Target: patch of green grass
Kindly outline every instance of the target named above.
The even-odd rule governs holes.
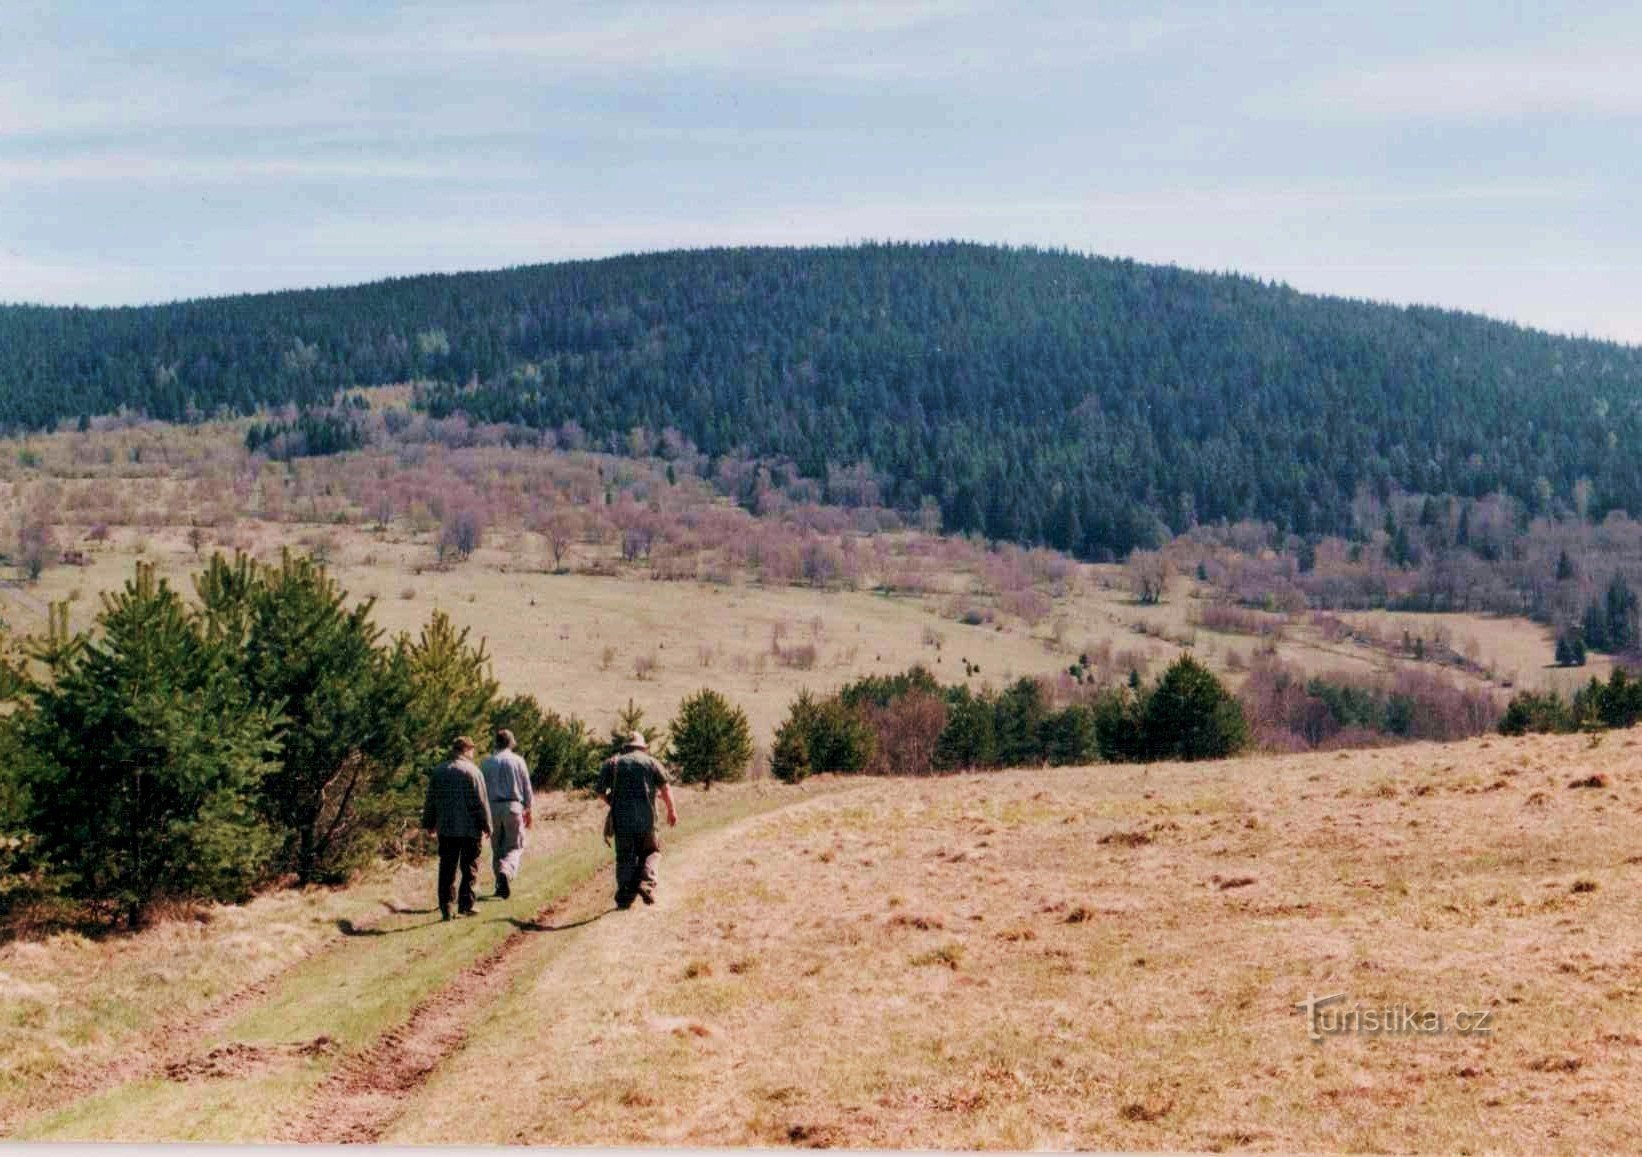
[[[495,949],[540,909],[571,892],[609,862],[611,853],[594,833],[548,855],[528,856],[511,900],[481,902],[478,917],[443,923],[435,910],[393,913],[289,970],[266,997],[198,1046],[201,1053],[222,1044],[289,1045],[326,1035],[343,1046],[336,1053],[270,1066],[240,1078],[180,1084],[166,1081],[142,1081],[90,1097],[19,1126],[17,1136],[35,1140],[194,1140],[223,1142],[269,1140],[296,1101],[330,1071],[343,1056],[363,1048],[409,1017],[412,1011],[460,971]],[[805,798],[779,788],[694,795],[680,799],[685,818],[670,836],[679,841]],[[433,909],[433,865],[427,867],[427,909]],[[573,938],[547,936],[556,952]]]

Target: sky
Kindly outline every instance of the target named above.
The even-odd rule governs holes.
[[[1556,331],[1642,344],[1642,9],[1568,4],[1193,4],[962,0],[653,3],[146,3],[0,0],[0,302],[124,304],[709,245],[790,245],[947,238],[1050,247],[1278,279],[1304,291],[1463,309]]]

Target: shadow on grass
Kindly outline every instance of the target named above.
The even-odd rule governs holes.
[[[411,908],[403,906],[391,901],[382,901],[382,906],[392,913],[398,915],[431,915],[437,910],[431,907],[419,908]]]
[[[360,925],[347,918],[338,918],[334,924],[345,937],[379,937],[413,931],[443,923],[440,918],[390,929],[385,929],[369,925]],[[422,914],[420,913],[403,913],[407,914]]]
[[[533,933],[546,932],[562,932],[584,927],[601,919],[610,912],[617,909],[611,908],[580,920],[562,924],[546,924],[533,920],[523,920],[512,917],[506,919],[520,931]]]

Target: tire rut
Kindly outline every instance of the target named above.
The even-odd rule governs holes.
[[[549,922],[565,913],[598,911],[594,898],[610,893],[612,870],[608,867],[536,913],[529,926],[514,931],[488,954],[466,967],[414,1009],[409,1018],[362,1050],[345,1057],[319,1085],[305,1108],[274,1141],[280,1143],[372,1143],[378,1140],[433,1072],[464,1046],[476,1012],[503,994],[518,976],[518,958],[530,938],[540,932],[568,931],[584,921],[555,926]]]
[[[26,1099],[0,1111],[0,1140],[6,1139],[21,1121],[63,1108],[79,1100],[134,1081],[162,1078],[187,1070],[207,1042],[248,1007],[263,999],[294,969],[339,943],[337,939],[328,939],[315,944],[265,978],[232,993],[200,1013],[190,1014],[154,1027],[130,1041],[115,1058],[83,1069],[66,1069],[55,1075],[51,1083]]]

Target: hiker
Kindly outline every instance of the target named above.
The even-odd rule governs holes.
[[[655,799],[658,794],[665,805],[669,827],[678,823],[667,770],[650,754],[644,733],[635,730],[619,752],[602,763],[595,793],[610,807],[606,820],[607,843],[613,836],[616,862],[616,904],[619,909],[629,909],[636,895],[648,905],[655,903],[656,867],[661,847],[655,831]]]
[[[510,898],[512,882],[519,869],[526,838],[525,833],[532,825],[533,790],[526,761],[515,749],[515,737],[509,729],[501,728],[495,732],[494,750],[480,765],[486,786],[492,823],[491,844],[496,898]]]
[[[438,836],[439,859],[438,876],[438,901],[442,919],[450,921],[453,885],[459,870],[462,882],[455,898],[459,915],[473,915],[480,848],[483,837],[492,830],[484,779],[472,760],[476,747],[470,738],[461,735],[453,742],[451,759],[437,768],[430,777],[422,818],[423,827]]]

